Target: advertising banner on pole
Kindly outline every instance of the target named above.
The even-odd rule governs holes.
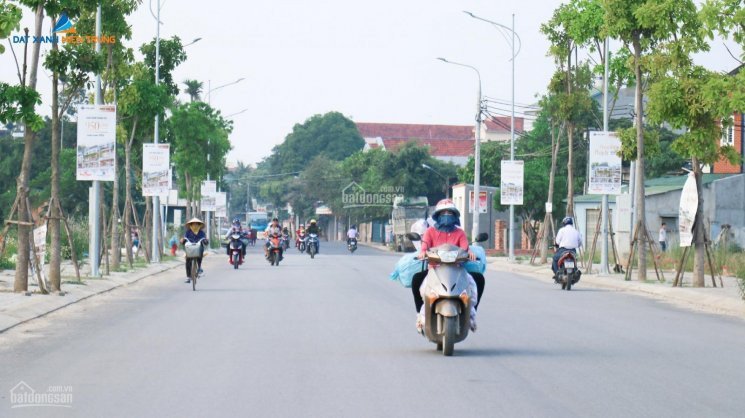
[[[167,195],[170,188],[170,163],[169,158],[170,144],[155,144],[149,143],[143,145],[143,151],[142,196],[160,196]]]
[[[76,179],[80,181],[113,181],[115,176],[116,114],[116,106],[110,105],[81,105],[78,109],[77,142],[77,162]]]
[[[207,211],[214,212],[216,208],[216,181],[203,181],[201,187],[201,211]]]
[[[524,169],[524,161],[518,160],[502,160],[501,163],[500,201],[501,205],[523,205]]]
[[[615,132],[599,131],[590,132],[589,179],[588,194],[598,194],[619,195],[621,191],[622,167],[622,158],[618,155],[621,149],[621,142]]]
[[[689,173],[681,193],[678,224],[680,247],[690,247],[693,239],[693,226],[698,207],[698,195],[694,173]]]
[[[488,195],[486,191],[479,191],[479,213],[487,213],[488,206],[487,201]],[[469,213],[474,213],[474,191],[470,191],[469,204]]]
[[[227,218],[227,199],[226,192],[216,192],[216,204],[215,217],[220,218]]]

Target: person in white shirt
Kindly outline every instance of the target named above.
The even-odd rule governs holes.
[[[420,219],[413,223],[410,229],[410,232],[419,234],[422,238],[429,227],[435,225],[431,217],[428,218],[425,213],[425,217]],[[416,253],[419,253],[421,250],[421,241],[412,241],[413,244],[416,250]]]
[[[667,223],[663,222],[659,231],[658,241],[660,245],[661,251],[664,252],[666,251],[667,243],[667,237],[666,224]]]
[[[582,246],[582,237],[579,231],[574,228],[573,223],[573,219],[570,217],[565,217],[562,222],[562,228],[557,232],[555,243],[558,248],[554,255],[552,265],[552,269],[555,275],[558,270],[558,261],[565,252],[569,251],[576,252],[576,250]]]
[[[352,225],[348,231],[347,232],[347,242],[348,246],[350,242],[353,239],[357,239],[359,235],[355,225]]]

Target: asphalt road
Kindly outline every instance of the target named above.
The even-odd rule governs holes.
[[[621,293],[583,288],[581,283],[570,293],[541,282],[505,273],[490,274],[480,311],[478,332],[456,346],[454,357],[446,358],[414,331],[415,314],[409,291],[387,277],[398,257],[366,247],[349,256],[340,245],[323,243],[322,252],[315,260],[291,250],[280,267],[272,267],[254,250],[243,267],[234,272],[224,256],[210,256],[205,262],[206,275],[193,293],[180,268],[83,302],[0,335],[0,416],[171,417],[253,416],[262,417],[454,416],[649,417],[742,417],[745,411],[745,321],[687,311],[652,300]],[[38,393],[56,392],[72,395],[51,399],[59,406],[13,407],[11,390],[22,381]]]

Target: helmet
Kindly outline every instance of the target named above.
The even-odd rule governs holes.
[[[232,223],[235,224],[239,224],[241,223],[240,219],[236,217],[236,218],[233,219]]]
[[[565,217],[562,221],[562,226],[571,225],[573,225],[573,221],[572,217]]]
[[[300,228],[304,228],[305,226],[305,225],[301,223],[299,226]]]
[[[437,219],[442,211],[447,210],[452,211],[456,217],[460,217],[459,211],[451,199],[443,199],[438,202],[432,215],[433,219]]]
[[[352,229],[356,229],[356,225],[352,225],[351,228]]]
[[[311,224],[315,224],[316,222],[316,220],[315,219],[311,219],[310,222]]]
[[[272,222],[279,222],[278,217],[277,219],[276,217],[272,219]]]

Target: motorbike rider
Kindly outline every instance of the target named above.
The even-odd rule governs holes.
[[[455,245],[468,252],[469,259],[472,261],[476,260],[476,255],[469,250],[469,244],[465,233],[460,227],[460,213],[451,199],[444,199],[438,202],[432,215],[434,226],[429,227],[424,234],[421,241],[421,249],[418,258],[424,259],[428,249],[444,244],[450,244]],[[423,306],[424,302],[420,292],[420,288],[427,274],[415,275],[412,281],[412,291],[414,298],[417,315],[416,327],[419,333],[423,333],[424,323]],[[470,315],[472,332],[476,330],[476,300],[474,300]],[[477,284],[472,277],[470,285],[472,297],[477,299],[476,295],[481,293],[478,288]],[[433,267],[430,263],[429,268]]]
[[[225,239],[229,240],[232,234],[237,233],[241,236],[239,240],[241,243],[242,257],[245,257],[246,253],[246,241],[248,238],[248,231],[243,229],[239,218],[235,218],[232,222],[231,228],[226,235]],[[230,247],[228,244],[227,250],[227,254],[230,255]]]
[[[280,227],[278,218],[275,217],[265,230],[266,237],[267,239],[265,245],[265,249],[266,257],[268,257],[271,240],[269,240],[273,237],[278,237],[281,235],[282,231],[281,227]],[[280,246],[280,260],[282,257],[282,249]]]
[[[348,231],[347,232],[347,244],[349,245],[352,239],[356,239],[360,236],[357,230],[356,225],[352,225]]]
[[[313,234],[317,236],[319,236],[320,229],[319,228],[315,219],[311,219],[306,231],[308,235]],[[320,253],[320,240],[317,240],[316,253]]]
[[[193,218],[185,224],[185,232],[184,237],[180,240],[182,245],[188,241],[194,243],[199,242],[199,240],[203,239],[200,251],[200,255],[197,260],[200,274],[202,272],[202,268],[201,268],[204,250],[204,246],[209,244],[204,230],[204,224],[199,218]],[[191,264],[189,259],[186,259],[185,265],[187,278],[186,283],[191,283]]]
[[[574,228],[572,217],[565,217],[562,221],[562,226],[557,233],[555,241],[555,246],[558,247],[554,255],[552,263],[552,268],[555,280],[557,279],[558,265],[559,260],[568,250],[576,254],[576,250],[582,246],[582,237],[580,232]]]

